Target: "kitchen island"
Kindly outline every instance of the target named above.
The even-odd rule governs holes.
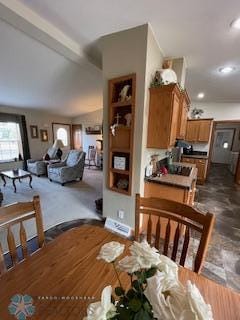
[[[165,175],[158,177],[151,176],[145,178],[144,195],[146,197],[152,197],[163,198],[183,203],[193,205],[194,201],[196,185],[197,175],[197,169],[195,164],[191,164],[182,162],[180,163],[173,163],[174,166],[185,167],[191,168],[190,173],[188,176],[183,175],[179,174],[173,174],[169,173]]]
[[[194,200],[196,187],[197,175],[198,170],[195,164],[184,163],[173,163],[173,165],[178,167],[189,168],[189,175],[175,174],[168,173],[159,177],[150,176],[145,178],[144,192],[144,196],[147,197],[162,198],[190,205],[194,205]],[[168,220],[162,217],[161,222],[160,238],[164,238],[167,224]],[[148,220],[145,216],[143,218],[140,225],[140,229],[143,234],[146,229],[147,231]],[[177,224],[172,221],[171,224],[170,241],[173,242]],[[157,222],[157,217],[152,216],[152,227],[155,231]],[[181,228],[180,235],[184,233],[185,228]]]

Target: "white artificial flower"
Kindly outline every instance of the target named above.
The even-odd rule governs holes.
[[[197,285],[193,284],[189,281],[187,281],[187,287],[186,285],[187,291],[187,296],[190,307],[196,316],[196,320],[213,320],[213,316],[211,306],[208,304],[206,304],[199,290],[196,286]]]
[[[113,241],[108,243],[107,243],[102,246],[99,254],[97,258],[98,259],[102,259],[109,263],[115,261],[117,257],[118,257],[123,253],[125,246],[125,245],[118,243],[120,242]]]
[[[140,263],[139,265],[138,258],[135,256],[127,256],[123,258],[123,259],[118,262],[118,266],[121,271],[126,272],[131,274],[135,272],[140,270],[141,268]]]
[[[151,305],[153,309],[153,313],[155,318],[161,320],[194,320],[194,318],[183,319],[182,315],[185,309],[186,301],[186,296],[184,288],[176,279],[175,277],[172,277],[173,273],[172,272],[168,274],[164,272],[157,271],[153,277],[147,279],[147,286],[144,293]]]
[[[171,259],[164,255],[160,255],[160,262],[157,266],[158,270],[167,274],[171,273],[173,275],[171,276],[175,276],[176,280],[178,280],[178,265],[173,261]]]
[[[156,267],[161,261],[160,260],[160,255],[158,252],[158,250],[153,247],[149,247],[151,246],[146,242],[148,241],[144,241],[140,243],[135,241],[130,247],[129,249],[132,255],[138,258],[138,261],[141,269],[148,269],[152,267]]]
[[[116,314],[116,308],[111,302],[112,287],[108,286],[103,289],[100,302],[96,302],[89,305],[87,311],[87,317],[84,318],[84,320],[105,320],[112,319]]]

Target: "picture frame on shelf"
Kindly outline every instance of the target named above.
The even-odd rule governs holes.
[[[127,160],[126,162],[126,157],[122,156],[114,156],[113,159],[113,163],[114,169],[121,170],[126,170],[126,166]]]
[[[38,126],[36,125],[30,125],[30,134],[32,139],[38,139],[39,135],[38,134]]]
[[[48,131],[45,129],[41,129],[40,131],[41,141],[44,142],[48,142]]]

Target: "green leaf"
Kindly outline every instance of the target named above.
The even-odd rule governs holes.
[[[150,277],[154,276],[157,270],[158,269],[154,267],[146,271],[146,278],[150,278]]]
[[[121,296],[124,295],[125,292],[124,291],[121,287],[116,287],[115,290],[115,292],[117,296]]]
[[[117,313],[118,311],[117,319],[122,320],[129,320],[133,319],[131,310],[127,309],[124,307],[117,307]]]
[[[153,319],[149,314],[148,312],[142,309],[140,309],[139,312],[136,313],[133,319],[136,320],[151,320]]]
[[[138,291],[139,291],[141,287],[140,288],[140,284],[138,280],[134,280],[132,284],[133,288],[137,290]]]
[[[130,299],[129,306],[129,307],[132,311],[137,312],[140,310],[142,305],[141,300],[134,298],[131,300]]]
[[[130,299],[133,299],[135,297],[136,293],[133,289],[131,289],[127,292],[126,296]]]
[[[143,305],[144,310],[148,312],[149,314],[152,310],[152,308],[148,301],[145,301]]]

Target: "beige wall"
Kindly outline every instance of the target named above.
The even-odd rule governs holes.
[[[144,25],[139,27],[112,34],[102,38],[103,72],[104,85],[103,92],[103,108],[104,146],[104,167],[103,174],[104,178],[103,185],[103,215],[117,219],[117,211],[121,208],[125,213],[125,219],[121,221],[134,227],[135,197],[135,193],[140,192],[140,179],[141,163],[142,141],[143,113],[144,107],[145,85],[146,53],[148,29],[148,25]],[[136,73],[136,99],[135,122],[133,165],[132,190],[132,196],[128,196],[113,192],[107,189],[108,163],[108,135],[109,131],[108,120],[108,80],[117,77],[129,74]]]
[[[87,127],[91,127],[95,125],[102,125],[103,119],[103,110],[102,108],[92,112],[84,114],[72,119],[72,123],[75,124],[81,124],[82,126],[83,131],[82,136],[82,146],[84,151],[87,152],[89,147],[87,146],[92,145],[96,146],[96,140],[98,139],[102,139],[102,135],[87,135],[85,131]]]
[[[144,192],[144,183],[143,183],[145,175],[145,168],[149,163],[151,159],[151,155],[155,154],[159,154],[159,160],[164,157],[167,150],[159,149],[151,149],[147,148],[147,138],[148,126],[149,104],[150,94],[149,89],[152,79],[155,75],[155,71],[161,69],[163,60],[163,55],[158,43],[155,38],[151,27],[150,25],[148,29],[147,50],[146,62],[145,81],[145,86],[144,115],[143,120],[142,151],[142,158],[140,186],[140,192],[143,196]]]
[[[52,122],[68,123],[71,124],[71,118],[59,116],[60,115],[54,115],[46,112],[14,107],[4,106],[0,106],[0,112],[11,113],[25,115],[26,119],[28,134],[29,144],[31,157],[34,159],[42,158],[44,154],[53,143],[52,126]],[[30,135],[30,125],[37,125],[39,130],[42,129],[47,129],[49,138],[48,142],[42,142],[40,138],[40,131],[38,139],[32,139]]]
[[[194,107],[203,109],[204,111],[203,118],[215,118],[213,119],[217,121],[226,120],[240,120],[240,103],[208,103],[192,101],[189,115],[190,117],[191,111]]]
[[[204,111],[202,118],[212,118],[216,121],[231,120],[239,120],[240,122],[240,103],[207,103],[194,101],[191,103],[191,107],[189,113],[189,117],[191,117],[191,110],[196,107],[197,108],[203,109]],[[194,144],[193,146],[195,150],[204,151],[208,152],[209,150],[210,144],[206,143],[207,144]],[[235,149],[236,144],[233,148]]]

